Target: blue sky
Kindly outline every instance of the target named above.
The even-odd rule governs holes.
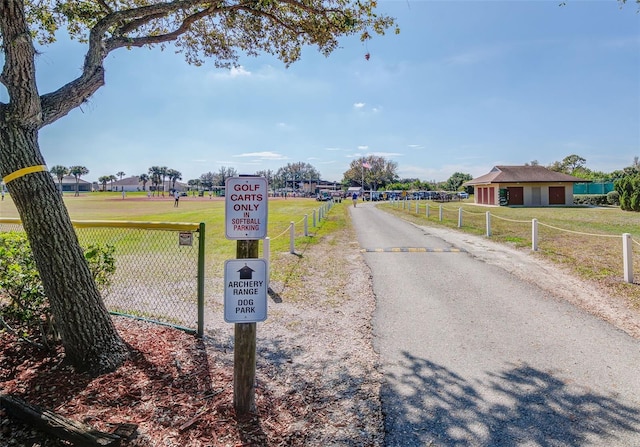
[[[146,173],[149,167],[157,164],[182,171],[184,182],[224,166],[249,174],[299,161],[311,163],[326,180],[339,181],[353,159],[372,154],[397,161],[399,177],[443,181],[456,171],[480,176],[498,164],[522,164],[535,160],[544,166],[574,153],[586,158],[588,168],[608,172],[630,165],[640,153],[640,15],[634,2],[620,7],[616,1],[571,1],[561,8],[558,1],[379,1],[379,10],[398,19],[401,35],[389,34],[364,44],[355,38],[342,40],[342,47],[327,58],[307,47],[300,61],[288,68],[273,57],[241,58],[241,67],[233,70],[188,66],[181,55],[157,49],[117,50],[106,61],[106,84],[86,104],[40,132],[40,145],[48,165],[85,165],[90,171],[87,180],[124,171],[128,176]],[[85,49],[77,43],[62,41],[44,49],[38,60],[40,93],[51,91],[79,75]],[[7,101],[7,92],[0,88],[0,101]]]

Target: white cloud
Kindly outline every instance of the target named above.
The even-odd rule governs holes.
[[[368,149],[369,147],[366,145],[362,145],[357,147],[357,149],[360,151],[364,151]]]
[[[238,67],[233,67],[228,70],[224,71],[216,71],[212,73],[212,77],[218,79],[230,79],[244,77],[248,77],[253,74],[242,66]]]
[[[250,76],[252,72],[247,71],[243,66],[238,66],[240,67],[232,67],[230,70],[230,75],[231,77]]]
[[[365,105],[365,103],[359,102],[353,104],[354,108],[359,109],[363,108]]]
[[[269,151],[264,151],[262,152],[253,152],[234,155],[234,157],[252,157],[261,159],[278,160],[284,160],[289,158],[284,155]]]
[[[403,156],[405,155],[401,153],[385,152],[374,152],[367,154],[370,155],[381,157],[392,157]]]

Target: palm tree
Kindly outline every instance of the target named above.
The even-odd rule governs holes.
[[[121,171],[120,171],[115,175],[120,179],[118,180],[122,180],[122,178],[126,175],[125,172]]]
[[[162,195],[164,198],[165,186],[165,179],[168,174],[168,168],[165,166],[159,168],[159,175],[161,176],[162,182]]]
[[[138,178],[141,183],[142,181],[143,187],[143,191],[146,190],[146,184],[150,179],[148,175],[144,173],[140,175],[139,174]]]
[[[187,182],[190,188],[193,189],[193,196],[194,194],[194,197],[197,190],[199,194],[201,184],[201,180],[199,179],[192,179]]]
[[[102,185],[102,190],[103,192],[106,191],[106,183],[110,181],[111,180],[110,176],[102,176],[98,178],[99,183],[103,184]]]
[[[162,168],[157,166],[153,166],[148,169],[148,170],[152,184],[152,185],[156,186],[155,191],[159,194],[157,185],[159,185],[161,176],[160,172]]]
[[[50,170],[50,172],[56,176],[58,180],[60,193],[62,194],[62,185],[61,183],[63,179],[69,172],[68,168],[65,167],[61,165],[54,165]]]
[[[115,175],[110,175],[109,174],[108,179],[111,183],[111,191],[114,192],[113,182],[118,179],[117,178]]]
[[[81,176],[86,175],[90,172],[89,171],[86,167],[82,166],[71,166],[69,169],[69,173],[75,177],[75,196],[79,196],[79,180]]]
[[[175,184],[177,180],[181,180],[182,179],[181,174],[182,173],[174,169],[167,169],[167,174],[172,185],[172,189],[175,190]]]

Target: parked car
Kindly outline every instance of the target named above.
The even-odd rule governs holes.
[[[469,198],[469,194],[466,192],[460,191],[462,192],[458,192],[457,194],[460,199],[467,199]]]

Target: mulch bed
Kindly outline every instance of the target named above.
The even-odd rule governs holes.
[[[64,362],[64,355],[60,347],[53,355],[48,355],[6,333],[0,333],[0,393],[9,394],[73,420],[87,424],[100,431],[111,432],[121,423],[138,425],[137,436],[125,445],[138,446],[305,446],[304,424],[298,421],[313,421],[312,407],[302,401],[300,394],[290,392],[277,396],[258,383],[256,394],[257,413],[243,420],[237,420],[233,406],[233,365],[219,358],[215,347],[179,330],[123,318],[115,318],[117,329],[131,348],[132,357],[117,371],[94,378],[76,372]],[[43,435],[11,419],[4,410],[0,410],[0,445],[43,447],[68,445],[62,442]]]

